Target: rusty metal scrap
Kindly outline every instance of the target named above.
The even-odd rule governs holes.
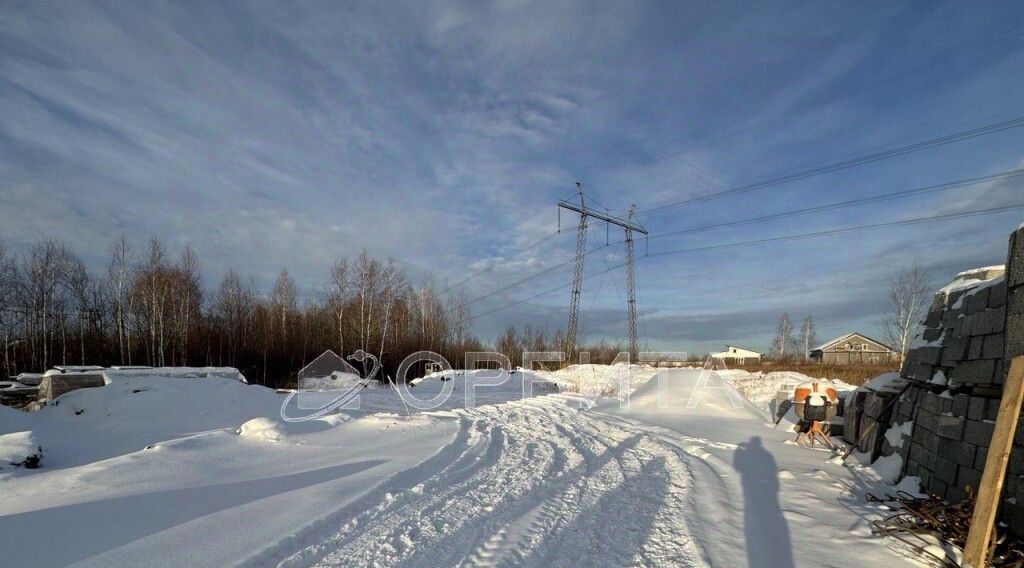
[[[881,497],[867,493],[867,501],[884,505],[895,512],[872,522],[872,534],[893,537],[911,546],[915,552],[932,560],[936,566],[953,567],[958,566],[952,559],[936,555],[931,547],[936,543],[925,536],[931,536],[942,544],[950,544],[962,549],[967,539],[973,511],[973,493],[968,489],[968,498],[958,504],[952,504],[937,496],[917,497],[903,491]],[[989,566],[996,568],[1024,568],[1024,541],[1016,540],[997,527],[989,554]]]

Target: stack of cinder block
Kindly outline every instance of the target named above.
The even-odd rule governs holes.
[[[890,455],[896,451],[886,440],[885,433],[889,426],[896,406],[893,402],[903,383],[895,383],[880,389],[861,388],[847,395],[845,403],[843,439],[852,444],[856,444],[858,451],[871,455],[872,461],[881,455]]]
[[[900,428],[901,432],[910,432],[895,449],[904,459],[905,474],[919,477],[924,490],[955,502],[964,499],[968,488],[976,491],[982,475],[1009,364],[1013,356],[1024,355],[1024,229],[1011,235],[1006,274],[1001,267],[990,267],[962,273],[936,296],[924,322],[923,345],[909,352],[901,375],[914,383],[897,404],[890,422],[896,427],[912,421],[912,428]],[[1024,536],[1024,429],[1018,429],[1007,475],[1000,517],[1018,535]]]

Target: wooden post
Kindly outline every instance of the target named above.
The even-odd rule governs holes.
[[[1024,397],[1024,355],[1013,358],[1004,388],[988,454],[974,506],[973,515],[963,557],[963,567],[985,568],[987,560],[987,556],[1002,490],[1007,465],[1012,448],[1014,436]]]

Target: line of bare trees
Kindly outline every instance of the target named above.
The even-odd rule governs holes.
[[[0,376],[9,377],[21,372],[38,372],[59,364],[237,366],[251,381],[274,386],[287,385],[299,368],[328,348],[345,355],[359,348],[378,356],[389,373],[407,353],[425,349],[439,352],[454,362],[462,360],[464,352],[487,348],[467,331],[468,312],[463,291],[443,289],[432,283],[412,284],[398,262],[375,258],[365,252],[351,259],[340,259],[332,268],[326,293],[320,298],[300,301],[293,278],[283,269],[269,292],[263,293],[236,271],[229,269],[211,295],[203,292],[198,256],[190,246],[174,253],[156,238],[138,249],[124,236],[111,244],[107,271],[95,273],[64,243],[50,240],[36,243],[17,255],[0,247],[0,341],[4,342]]]

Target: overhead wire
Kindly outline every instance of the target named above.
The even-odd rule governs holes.
[[[822,165],[790,174],[775,177],[661,205],[638,211],[638,216],[660,213],[689,205],[754,191],[845,169],[896,157],[932,148],[1024,126],[1024,116],[956,132],[930,139],[896,147],[873,153]]]
[[[877,223],[783,236],[690,248],[651,253],[646,257],[642,257],[638,260],[649,258],[733,248],[824,237],[868,230],[874,230],[954,219],[993,214],[1010,211],[1024,209],[1024,203],[1019,204],[974,210],[962,211],[881,223]],[[468,316],[465,321],[471,321],[515,306],[565,288],[570,284],[564,283],[554,287],[478,314]],[[625,266],[623,262],[584,276],[586,280]]]

